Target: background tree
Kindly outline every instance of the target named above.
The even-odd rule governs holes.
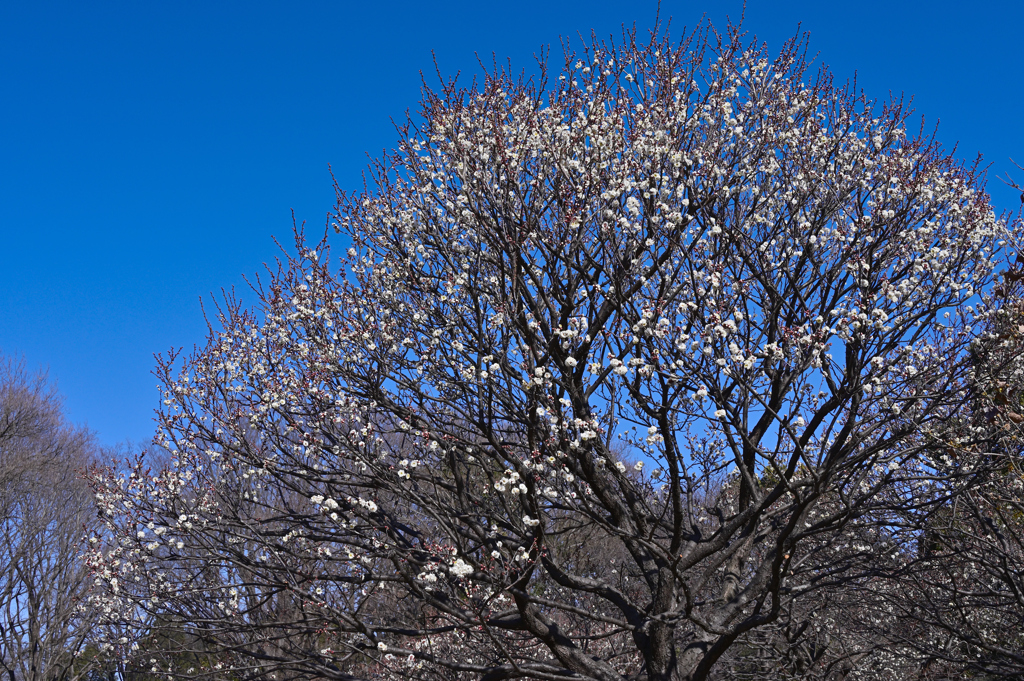
[[[1002,283],[992,291],[992,304],[1000,307],[973,345],[975,394],[961,417],[960,439],[976,443],[968,448],[952,441],[936,462],[947,469],[972,469],[975,473],[961,493],[923,519],[918,560],[886,591],[887,597],[879,604],[904,624],[892,629],[888,638],[912,647],[936,664],[991,678],[1021,678],[1024,674],[1024,634],[1019,623],[1024,620],[1024,473],[1022,469],[1024,402],[1024,310],[1014,292],[1019,291],[1020,269],[1024,257],[1017,257],[1016,268],[1004,272]],[[1012,302],[1000,306],[1003,297]]]
[[[990,208],[978,167],[962,165],[930,136],[907,133],[908,112],[898,100],[880,106],[805,64],[803,43],[794,39],[774,59],[731,26],[723,35],[707,27],[675,44],[662,35],[566,52],[563,72],[549,82],[545,63],[534,81],[498,70],[467,89],[450,82],[426,92],[420,117],[403,128],[396,151],[373,163],[366,192],[339,195],[335,227],[351,247],[335,266],[327,243],[296,239],[296,251],[259,287],[256,311],[226,299],[204,349],[160,363],[165,402],[158,439],[173,459],[162,471],[96,478],[113,544],[93,557],[115,613],[169,612],[220,654],[215,665],[191,673],[349,678],[706,679],[740,666],[783,634],[806,670],[870,677],[913,673],[919,662],[850,638],[817,655],[815,640],[842,629],[843,603],[905,569],[919,545],[920,517],[945,504],[974,472],[938,462],[972,388],[972,344],[992,310],[978,295],[992,283],[1007,225]],[[810,605],[825,593],[839,605],[815,616]]]
[[[78,560],[82,540],[88,529],[96,527],[96,512],[90,489],[79,473],[95,462],[96,448],[89,432],[64,422],[61,399],[45,375],[27,372],[24,362],[0,356],[0,669],[10,681],[45,681],[82,678],[90,666],[76,657],[85,650],[95,622],[86,606],[85,595],[92,581],[86,567]]]

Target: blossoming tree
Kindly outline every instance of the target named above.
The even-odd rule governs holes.
[[[783,628],[795,642],[821,633],[808,602],[825,588],[839,594],[901,569],[915,554],[920,529],[907,521],[945,502],[970,471],[942,465],[936,458],[971,443],[971,433],[949,428],[971,389],[971,344],[992,308],[978,297],[997,273],[1006,224],[990,208],[979,168],[961,164],[931,137],[907,132],[909,113],[900,102],[878,105],[804,62],[802,41],[790,41],[774,59],[731,27],[724,35],[703,29],[676,44],[661,36],[567,52],[563,71],[525,79],[499,70],[468,89],[451,82],[425,95],[422,112],[402,129],[396,150],[372,164],[368,190],[339,194],[335,222],[345,256],[298,233],[295,251],[256,288],[258,308],[224,300],[204,348],[160,364],[165,399],[157,441],[172,458],[163,469],[97,475],[98,494],[114,542],[90,555],[113,623],[151,614],[188,632],[178,639],[212,656],[210,664],[172,672],[331,678],[704,679],[749,655],[760,631]],[[864,669],[869,650],[845,656]]]

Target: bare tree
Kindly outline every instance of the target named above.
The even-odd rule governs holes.
[[[336,268],[327,243],[304,239],[260,287],[256,311],[226,299],[204,349],[160,363],[165,398],[159,438],[173,462],[160,471],[96,477],[113,543],[92,557],[120,621],[160,608],[217,654],[217,663],[168,673],[321,678],[696,680],[744,665],[784,638],[795,672],[901,676],[920,670],[914,657],[885,656],[867,636],[828,642],[854,601],[915,561],[922,519],[946,504],[976,473],[941,463],[946,449],[976,447],[959,417],[973,387],[972,345],[993,309],[978,295],[993,283],[1008,225],[991,211],[979,167],[962,165],[930,136],[907,132],[908,111],[897,100],[881,106],[807,68],[802,41],[792,40],[775,59],[732,27],[721,35],[707,27],[676,44],[657,34],[646,45],[627,34],[619,47],[597,43],[565,56],[564,70],[550,83],[545,63],[536,82],[499,70],[467,90],[451,82],[425,96],[420,123],[408,122],[396,150],[370,167],[371,189],[339,196],[335,225],[347,251]],[[814,611],[824,594],[835,607]]]
[[[85,531],[95,527],[95,507],[89,487],[78,474],[94,462],[95,446],[88,431],[68,425],[63,419],[61,398],[45,375],[28,373],[23,361],[0,357],[0,668],[10,681],[36,681],[80,678],[89,668],[78,659],[92,631],[84,596],[92,580],[85,565],[78,559]]]

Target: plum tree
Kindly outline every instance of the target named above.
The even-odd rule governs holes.
[[[972,388],[972,344],[997,305],[982,298],[1002,264],[1009,227],[990,207],[980,166],[962,164],[930,135],[908,132],[909,110],[898,100],[879,105],[804,61],[805,42],[794,38],[774,58],[732,26],[721,34],[706,26],[675,43],[662,33],[566,51],[562,72],[528,78],[498,69],[467,89],[452,81],[425,93],[421,113],[402,128],[396,150],[371,164],[367,190],[339,195],[334,222],[343,255],[298,231],[295,250],[257,287],[257,308],[225,299],[203,349],[161,361],[164,403],[157,441],[172,457],[167,467],[96,478],[112,544],[92,556],[113,622],[159,610],[181,624],[219,660],[192,673],[334,678],[704,679],[768,630],[789,632],[795,646],[843,623],[812,618],[817,593],[852,594],[903,568],[916,554],[920,526],[907,522],[946,502],[973,470],[941,465],[937,458],[987,436],[956,419]],[[803,667],[824,664],[812,650]]]

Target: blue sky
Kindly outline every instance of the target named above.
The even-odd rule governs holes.
[[[396,140],[392,122],[419,101],[422,71],[435,84],[434,55],[444,75],[478,73],[477,54],[529,68],[542,45],[558,46],[559,37],[619,34],[624,22],[646,30],[654,23],[657,1],[370,3],[340,2],[33,2],[0,3],[0,351],[24,355],[31,366],[47,368],[65,395],[69,417],[94,429],[104,444],[149,441],[157,399],[153,353],[203,342],[206,329],[198,299],[231,287],[252,301],[241,275],[257,273],[278,251],[271,237],[290,238],[291,212],[319,229],[334,203],[329,164],[343,188],[358,188],[366,161]],[[990,188],[998,208],[1017,209],[1019,197],[993,178],[1013,169],[1009,157],[1024,161],[1024,58],[1019,48],[1024,6],[1008,2],[776,2],[749,0],[743,27],[775,50],[800,27],[811,34],[810,50],[842,80],[854,75],[869,96],[914,95],[914,108],[932,124],[940,118],[939,139],[969,159],[981,152],[992,165]],[[717,23],[741,14],[742,2],[666,2],[661,3],[662,18],[672,16],[673,35],[706,16]]]

